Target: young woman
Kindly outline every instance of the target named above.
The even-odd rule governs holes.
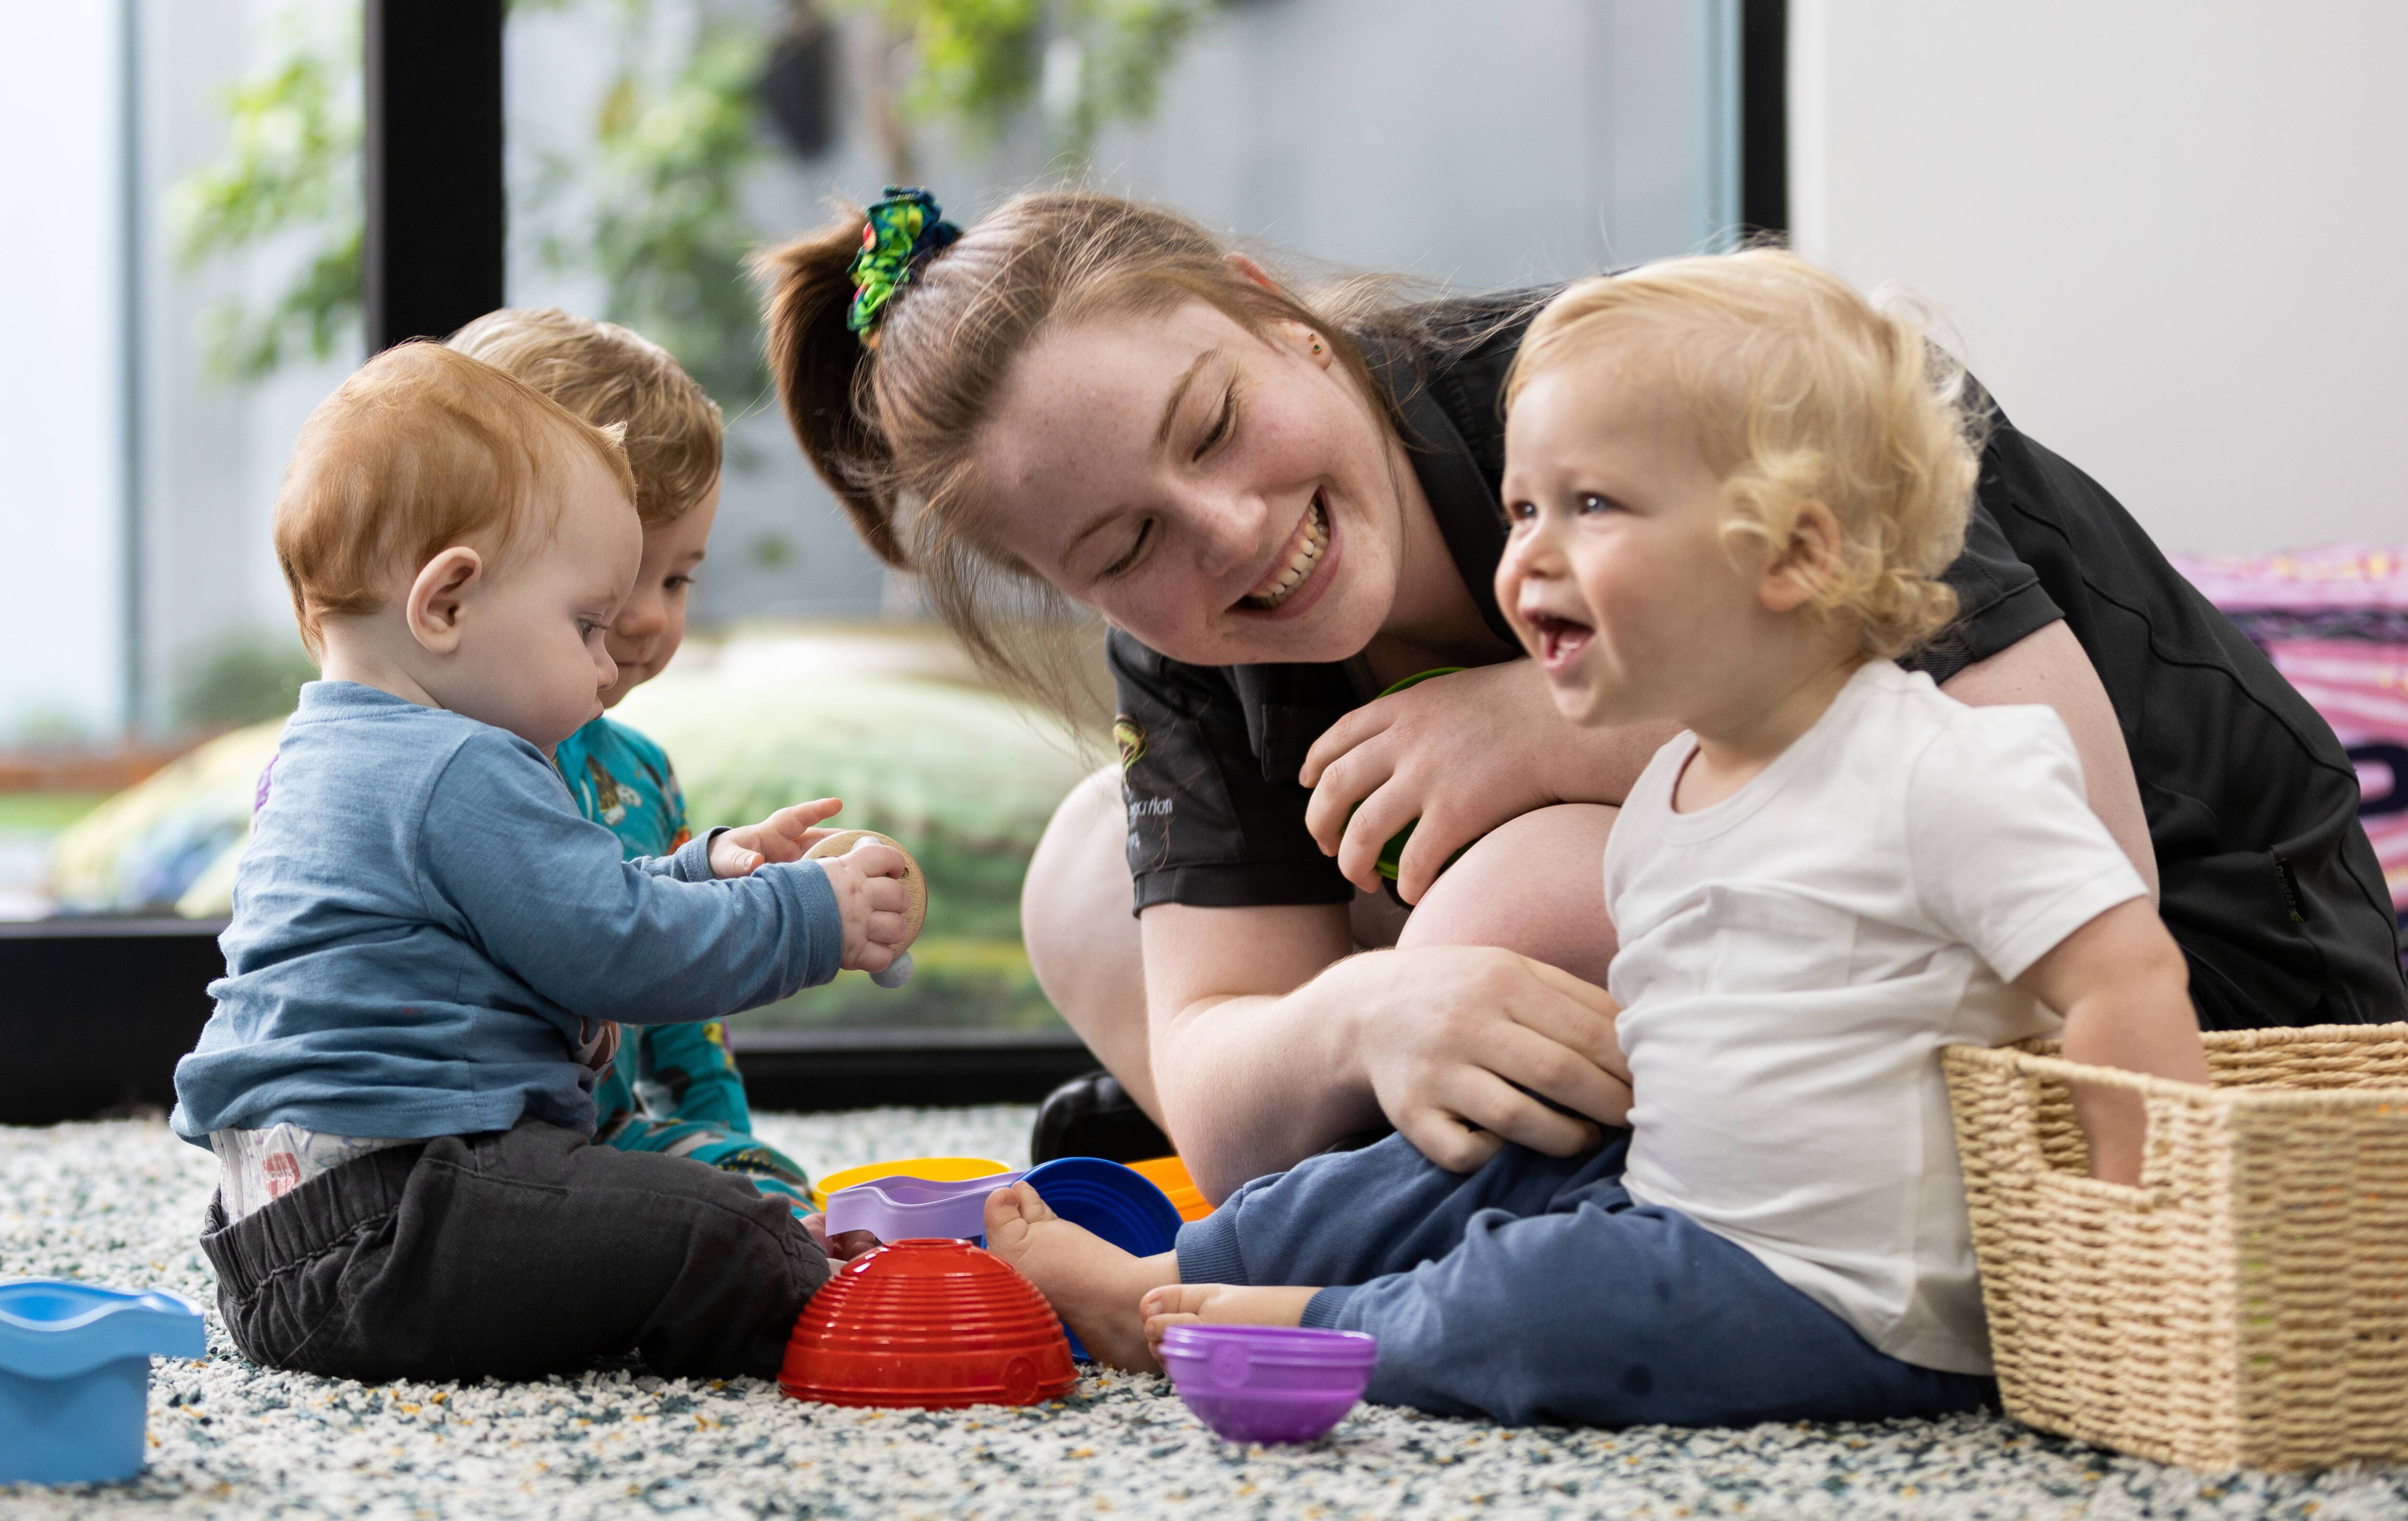
[[[1004,680],[1043,685],[1046,666],[996,610],[1067,597],[1105,617],[1121,709],[1119,804],[1094,783],[1065,803],[1033,865],[1024,904],[1031,957],[1065,1016],[1169,1134],[1211,1198],[1386,1120],[1440,1165],[1469,1170],[1508,1140],[1562,1156],[1592,1144],[1607,1104],[1601,854],[1615,806],[1666,733],[1573,729],[1508,636],[1491,585],[1504,541],[1500,386],[1540,294],[1405,304],[1363,282],[1302,293],[1177,213],[1094,193],[1022,194],[959,234],[919,192],[896,195],[765,256],[773,368],[798,440],[877,553],[924,577],[934,605],[971,652]],[[1969,704],[2046,702],[2074,736],[2092,805],[2152,888],[2190,965],[2192,997],[2206,1028],[2408,1018],[2388,895],[2356,816],[2357,779],[2329,730],[2250,644],[2183,581],[2105,490],[1994,415],[1966,552],[1948,573],[1962,616],[1909,664]],[[1382,845],[1416,820],[1394,884],[1406,919],[1380,895]],[[1465,667],[1380,697],[1405,677]]]

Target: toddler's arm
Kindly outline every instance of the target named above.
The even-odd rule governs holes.
[[[910,895],[904,883],[909,860],[893,847],[866,840],[853,851],[819,862],[837,901],[842,926],[841,969],[881,974],[897,963],[913,936],[905,912]],[[651,874],[699,881],[703,862],[713,880],[748,877],[767,864],[801,860],[816,843],[843,832],[815,826],[842,809],[840,799],[824,798],[781,810],[756,825],[710,830],[704,839],[671,857],[642,858],[632,864]]]
[[[843,854],[821,857],[820,864],[836,897],[843,927],[842,969],[882,973],[902,956],[915,931],[906,919],[910,892],[905,883],[909,858],[891,845],[864,839]],[[767,863],[797,861],[822,841],[843,832],[815,827],[842,808],[839,799],[826,798],[781,810],[757,825],[716,831],[708,845],[713,875],[722,879],[747,876]]]
[[[780,810],[758,824],[715,831],[709,844],[710,861],[714,876],[724,879],[747,875],[766,862],[798,861],[813,844],[834,832],[815,826],[842,809],[839,798],[823,798]]]
[[[2187,985],[2187,963],[2148,898],[2132,898],[2096,916],[2033,963],[2015,983],[2064,1016],[2062,1050],[2066,1059],[2193,1083],[2206,1083],[2208,1072]],[[2077,1083],[2072,1086],[2073,1105],[2088,1143],[2092,1177],[2126,1184],[2139,1182],[2145,1147],[2145,1111],[2139,1094]]]
[[[864,891],[838,891],[837,873],[815,862],[773,865],[738,880],[696,882],[695,846],[677,857],[624,862],[615,835],[578,815],[548,762],[523,741],[494,730],[464,744],[431,792],[419,838],[423,900],[437,921],[452,923],[481,954],[552,1003],[587,1018],[649,1025],[716,1019],[826,982],[848,964],[874,970],[892,957],[891,941],[876,943],[882,908],[901,908],[902,884],[882,879]],[[899,939],[900,914],[885,921],[893,939]],[[880,887],[892,890],[893,905],[878,902]]]

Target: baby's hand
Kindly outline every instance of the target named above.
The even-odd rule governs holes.
[[[818,859],[836,896],[843,926],[841,968],[877,973],[886,971],[911,941],[911,928],[908,918],[910,897],[904,881],[910,859],[896,847],[864,839],[841,855],[825,855]]]
[[[747,876],[766,861],[789,862],[799,859],[810,847],[833,831],[813,827],[841,810],[840,799],[824,798],[780,810],[759,824],[726,829],[711,841],[710,856],[713,876],[723,879]]]

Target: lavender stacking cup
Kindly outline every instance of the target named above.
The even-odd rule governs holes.
[[[935,1181],[901,1176],[881,1178],[841,1189],[828,1196],[824,1223],[830,1237],[854,1230],[869,1230],[884,1243],[917,1238],[962,1239],[983,1242],[983,1200],[997,1189],[1009,1186],[1025,1175],[1017,1170],[959,1181]]]
[[[1208,1426],[1226,1440],[1246,1442],[1308,1442],[1323,1437],[1360,1400],[1377,1361],[1377,1342],[1365,1333],[1307,1328],[1235,1325],[1182,1325],[1165,1331],[1160,1356],[1182,1401]]]

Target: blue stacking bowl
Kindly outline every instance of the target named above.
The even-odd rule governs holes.
[[[1020,1179],[1035,1189],[1054,1212],[1135,1256],[1151,1256],[1172,1249],[1182,1220],[1166,1194],[1151,1181],[1120,1163],[1091,1157],[1065,1157],[1037,1166]],[[1074,1334],[1068,1336],[1073,1356],[1082,1361],[1093,1361]]]
[[[199,1358],[207,1354],[205,1330],[199,1309],[179,1296],[158,1290],[132,1294],[68,1281],[25,1280],[0,1284],[0,1483],[65,1484],[117,1481],[138,1475],[146,1459],[147,1401],[151,1356]]]

